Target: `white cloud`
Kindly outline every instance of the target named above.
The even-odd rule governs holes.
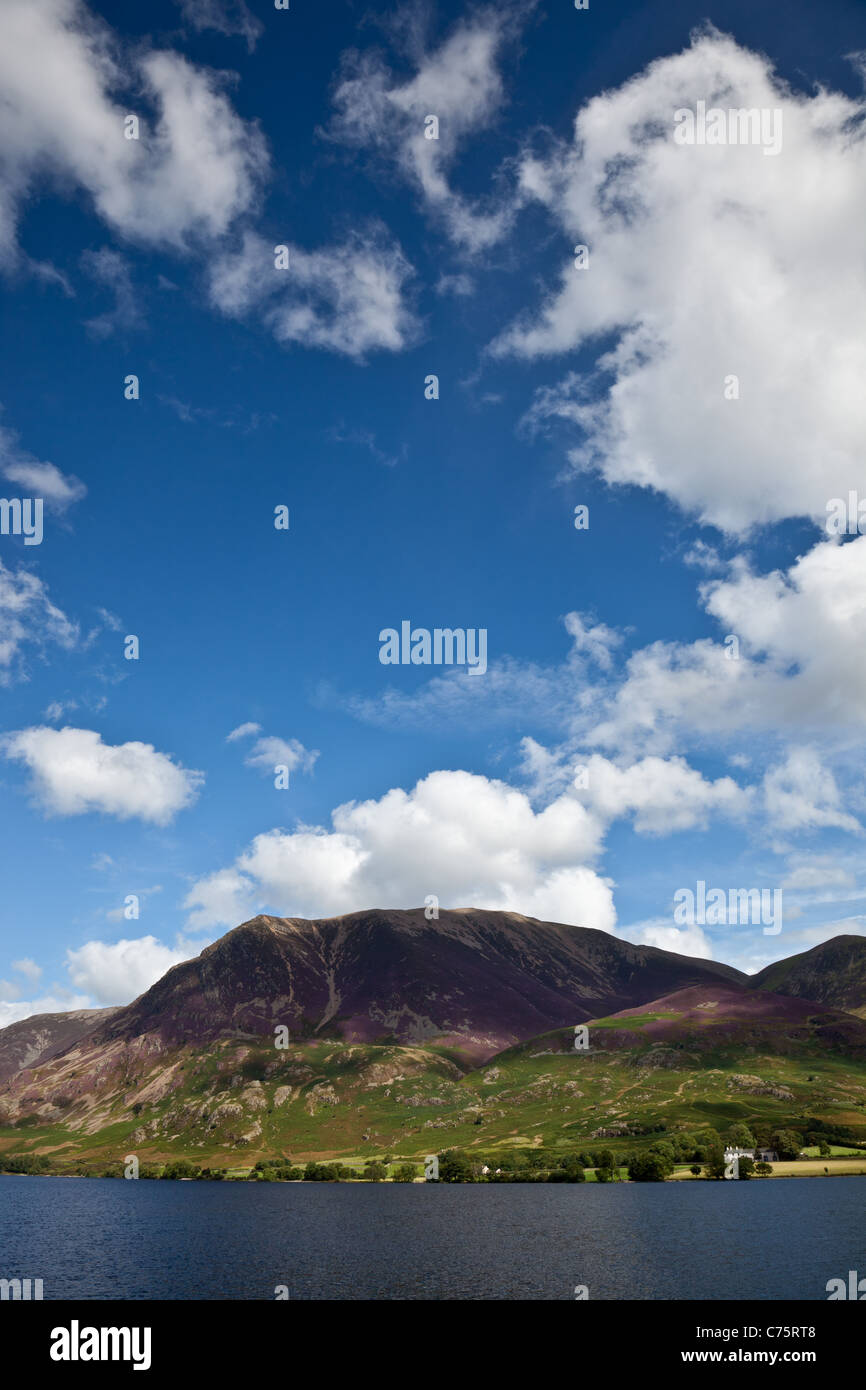
[[[47,507],[59,513],[84,497],[87,489],[79,479],[71,475],[64,475],[53,463],[40,461],[21,449],[15,432],[0,426],[0,470],[7,479],[20,485],[28,496],[42,498]]]
[[[0,10],[0,82],[4,95],[4,137],[0,163],[0,256],[13,259],[19,205],[45,180],[63,193],[77,187],[88,194],[98,215],[117,232],[136,242],[184,250],[200,237],[216,238],[255,203],[268,160],[265,144],[255,125],[239,119],[226,95],[223,75],[193,66],[179,54],[137,46],[125,52],[107,26],[78,0],[5,0]],[[124,119],[129,114],[140,116],[140,139],[124,138]]]
[[[185,906],[190,909],[189,925],[196,930],[219,925],[234,926],[252,917],[264,907],[264,903],[256,895],[256,885],[236,869],[229,868],[217,871],[197,881],[185,900]]]
[[[615,345],[598,359],[595,374],[570,373],[560,385],[539,391],[532,419],[564,419],[580,433],[570,461],[575,470],[596,469],[611,483],[629,483],[661,490],[689,513],[728,531],[798,515],[825,521],[827,500],[844,496],[860,479],[866,420],[866,340],[866,276],[859,230],[866,220],[866,102],[817,87],[806,96],[789,90],[764,59],[709,29],[679,55],[658,59],[627,83],[590,100],[576,116],[574,143],[522,163],[522,190],[547,205],[564,230],[563,276],[537,312],[502,334],[493,350],[529,358],[566,353],[615,334]],[[780,154],[768,158],[759,145],[685,146],[673,141],[674,113],[701,100],[709,107],[782,109],[783,142]],[[569,253],[577,242],[589,246],[589,268],[576,270]],[[723,383],[731,373],[739,377],[739,400],[725,400]]]
[[[378,53],[352,50],[343,55],[341,75],[333,96],[335,113],[327,134],[338,142],[352,148],[368,149],[389,160],[419,192],[427,209],[441,220],[451,238],[465,251],[476,252],[497,242],[511,226],[516,208],[514,197],[499,197],[485,204],[464,197],[452,189],[447,176],[462,144],[490,125],[504,103],[504,89],[498,66],[505,44],[514,36],[520,17],[532,6],[506,4],[480,9],[457,23],[446,40],[434,51],[426,51],[415,36],[412,78],[403,82],[390,71]],[[426,120],[431,116],[438,120],[438,138],[428,138]]]
[[[314,765],[320,755],[318,750],[309,750],[296,738],[286,740],[276,736],[265,736],[257,739],[244,760],[246,766],[256,768],[267,774],[273,774],[277,765],[286,767],[290,773],[298,770],[307,774],[312,773]],[[261,726],[254,722],[247,722],[234,729],[226,738],[226,742],[232,742],[261,733]]]
[[[659,751],[687,737],[724,738],[747,732],[816,737],[831,740],[862,736],[866,721],[866,536],[844,543],[823,540],[787,570],[759,576],[741,558],[732,563],[725,578],[705,582],[699,589],[707,612],[719,622],[720,641],[704,639],[688,644],[658,641],[633,653],[626,663],[624,680],[609,690],[605,708],[597,711],[590,737],[594,743],[619,749],[637,744]],[[739,659],[729,660],[722,638],[731,634],[739,639]]]
[[[618,929],[616,935],[637,945],[644,945],[686,956],[709,960],[718,958],[718,947],[713,944],[699,925],[679,927],[664,918],[630,925]]]
[[[141,327],[145,320],[139,306],[128,263],[119,253],[108,247],[103,247],[96,251],[85,251],[81,258],[83,267],[91,277],[110,291],[114,301],[112,308],[86,322],[87,329],[96,338],[103,339],[111,336],[116,332],[129,332]]]
[[[420,327],[403,294],[414,272],[399,246],[388,239],[383,228],[375,224],[362,233],[356,232],[345,243],[309,251],[288,242],[289,268],[276,269],[274,246],[257,234],[246,230],[240,249],[218,257],[211,270],[210,290],[213,303],[224,313],[238,318],[255,311],[280,343],[301,343],[361,360],[374,350],[400,351],[416,339]]]
[[[232,742],[261,732],[261,725],[255,722],[249,721],[238,726],[229,733],[226,737],[226,742]]]
[[[396,787],[377,800],[346,803],[332,813],[332,829],[302,826],[293,832],[274,830],[257,836],[233,866],[196,883],[186,900],[194,925],[230,925],[264,907],[284,915],[322,916],[355,910],[360,906],[403,907],[422,904],[428,895],[435,894],[443,907],[468,905],[508,910],[610,930],[615,920],[610,883],[590,866],[600,850],[601,828],[595,817],[572,796],[562,796],[537,813],[526,795],[504,783],[461,771],[438,771],[426,776],[410,793]]]
[[[285,766],[290,773],[297,770],[310,774],[319,755],[319,750],[309,750],[297,739],[286,740],[275,736],[267,736],[257,740],[245,760],[246,766],[256,768],[267,774],[272,774],[277,765]]]
[[[798,831],[826,827],[833,827],[860,834],[863,829],[856,818],[841,809],[841,795],[832,771],[824,765],[813,748],[791,748],[783,764],[768,771],[763,784],[767,820],[772,827],[781,831]]]
[[[655,836],[686,830],[705,829],[713,817],[742,821],[755,807],[755,788],[741,786],[729,776],[710,781],[680,756],[665,759],[652,755],[631,763],[626,760],[616,763],[596,753],[589,754],[567,744],[550,750],[529,737],[521,739],[521,769],[532,795],[547,800],[572,787],[580,800],[605,828],[618,819],[632,818],[636,833]]]
[[[75,646],[79,638],[79,629],[49,600],[47,588],[37,576],[23,569],[8,570],[0,560],[0,686],[10,684],[13,679],[25,673],[22,666],[22,649],[30,645],[40,652],[50,643],[68,650]]]
[[[854,875],[847,869],[834,862],[829,856],[812,858],[805,862],[799,857],[796,866],[792,868],[781,885],[782,889],[807,893],[822,889],[837,890],[852,890],[856,892]]]
[[[585,760],[588,787],[579,795],[603,821],[608,823],[631,814],[634,818],[634,828],[638,833],[658,835],[689,829],[706,827],[711,816],[742,818],[747,813],[751,799],[751,790],[741,788],[730,776],[709,781],[681,757],[666,759],[650,756],[630,765],[619,766],[596,753]]]
[[[569,724],[577,708],[593,699],[591,680],[593,666],[608,671],[621,636],[603,624],[577,612],[569,612],[561,620],[573,643],[564,663],[545,666],[504,656],[491,661],[482,681],[463,670],[446,668],[410,693],[392,685],[375,697],[349,697],[340,701],[359,719],[386,727],[450,724],[457,720],[465,727],[524,719],[529,708],[536,722],[560,728]],[[322,691],[322,699],[331,699],[330,691]]]
[[[2,737],[0,749],[7,758],[25,763],[31,773],[33,797],[48,815],[70,816],[98,812],[124,820],[134,817],[163,826],[196,799],[204,774],[184,769],[151,745],[137,742],[108,746],[96,731],[72,728],[58,730],[43,726],[20,730]]]
[[[34,983],[39,980],[43,972],[42,968],[34,961],[30,958],[24,958],[12,962],[12,968],[18,972],[26,976],[27,979]]]
[[[44,712],[44,718],[53,723],[59,722],[67,711],[71,712],[78,707],[77,701],[73,700],[67,701],[54,701],[49,704]]]
[[[575,652],[584,654],[604,670],[610,670],[612,663],[612,654],[622,642],[622,634],[602,623],[590,625],[579,612],[570,612],[563,618],[565,628],[573,640]]]
[[[59,990],[55,993],[48,994],[29,1001],[12,1002],[8,1001],[0,1001],[0,1028],[4,1028],[13,1023],[21,1021],[35,1015],[47,1013],[60,1013],[93,1007],[92,1000],[86,995],[75,995],[66,990]]]
[[[67,950],[67,967],[73,984],[103,1005],[126,1004],[144,992],[172,967],[191,957],[190,949],[166,947],[152,935],[110,943],[92,940],[77,948]]]
[[[198,31],[210,29],[229,37],[237,36],[245,39],[249,51],[253,50],[265,27],[242,0],[178,0],[183,19]]]

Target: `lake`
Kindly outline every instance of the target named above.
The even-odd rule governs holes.
[[[274,1299],[276,1286],[285,1284],[291,1299],[414,1299],[543,1300],[573,1299],[576,1285],[587,1285],[590,1300],[775,1299],[826,1300],[826,1282],[855,1269],[866,1275],[866,1179],[858,1177],[637,1185],[363,1185],[174,1182],[0,1176],[0,1278],[43,1278],[45,1299]]]

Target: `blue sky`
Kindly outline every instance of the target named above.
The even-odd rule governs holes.
[[[827,534],[827,503],[862,484],[865,11],[855,4],[760,6],[506,4],[385,6],[192,0],[138,7],[10,0],[0,16],[0,78],[8,121],[0,167],[0,266],[6,330],[0,348],[0,496],[44,499],[43,543],[0,534],[0,774],[4,889],[0,911],[0,1024],[44,1009],[126,1002],[172,965],[256,911],[319,917],[371,906],[490,906],[588,926],[752,969],[864,924],[862,747],[866,713],[866,538]],[[415,627],[487,630],[488,671],[381,665],[379,633],[408,619]],[[673,111],[697,104],[783,112],[783,148],[675,144]],[[676,923],[673,895],[697,885],[784,891],[784,928],[768,934],[760,922]],[[589,267],[574,268],[575,245],[589,246]],[[589,506],[589,529],[574,528],[577,505]],[[278,505],[289,507],[289,530],[273,527]],[[139,660],[124,659],[127,636],[139,638]]]

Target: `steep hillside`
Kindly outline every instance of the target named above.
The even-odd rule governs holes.
[[[823,1003],[866,1017],[866,938],[853,935],[840,935],[809,950],[770,965],[749,980],[750,987]]]
[[[37,1066],[78,1041],[101,1023],[105,1023],[119,1011],[115,1008],[107,1008],[34,1015],[0,1030],[0,1083],[24,1068]]]
[[[710,980],[745,983],[746,977],[731,967],[624,942],[600,931],[537,921],[517,914],[469,910],[442,911],[437,921],[427,921],[422,911],[369,911],[321,921],[258,917],[229,933],[193,959],[172,969],[142,997],[116,1015],[97,1035],[102,1042],[152,1035],[165,1044],[269,1034],[281,1023],[296,1037],[332,1037],[359,1042],[392,1040],[412,1044],[434,1040],[480,1058],[552,1027],[632,1005],[674,989]]]

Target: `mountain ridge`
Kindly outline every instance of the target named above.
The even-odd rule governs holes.
[[[436,920],[427,920],[423,909],[395,910],[370,909],[326,919],[279,918],[262,913],[228,932],[194,958],[173,967],[143,995],[118,1012],[98,1034],[103,1042],[158,1031],[163,1039],[206,1038],[233,1032],[260,1034],[282,1023],[296,1036],[316,1036],[337,1030],[346,1040],[365,1041],[392,1035],[401,1042],[416,1043],[439,1037],[481,1057],[560,1022],[581,1022],[603,1008],[606,1013],[683,985],[717,977],[745,985],[747,977],[730,966],[622,941],[598,930],[481,909],[444,909]]]
[[[562,1144],[581,1131],[644,1134],[685,1124],[722,1125],[760,1113],[782,1128],[809,1114],[860,1133],[866,1104],[866,1022],[828,996],[840,991],[856,1003],[862,947],[854,937],[793,958],[772,992],[767,970],[752,978],[730,966],[622,941],[601,931],[479,909],[454,909],[429,922],[423,909],[371,910],[318,920],[257,915],[173,968],[128,1006],[77,1017],[67,1037],[30,1019],[29,1065],[0,1077],[0,1153],[27,1150],[94,1160],[140,1151],[155,1157],[189,1152],[224,1164],[229,1153],[356,1153],[377,1142],[403,1153],[428,1152],[436,1130],[473,1145],[481,1132],[502,1144],[525,1144],[546,1133]],[[824,1003],[795,994],[806,978],[820,983]],[[585,1055],[575,1050],[575,1024],[588,1024],[591,1044]],[[0,1031],[0,1069],[9,1041],[21,1048],[15,1025]],[[849,963],[834,986],[835,961]]]

